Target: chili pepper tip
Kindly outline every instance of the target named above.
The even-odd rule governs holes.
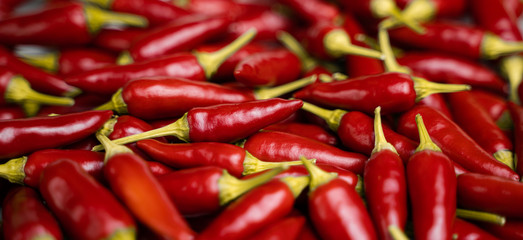
[[[506,223],[506,218],[503,216],[491,213],[471,210],[461,209],[456,209],[456,216],[461,218],[466,219],[485,222],[492,223],[497,225],[502,226]]]
[[[338,174],[333,172],[326,172],[315,165],[309,161],[306,157],[302,156],[300,158],[310,175],[310,192],[312,192],[318,187],[338,177]]]
[[[441,149],[432,141],[428,132],[424,124],[422,116],[418,113],[415,118],[419,133],[420,143],[418,147],[416,148],[415,152],[418,152],[426,150],[430,150],[434,151],[441,152]]]
[[[0,177],[1,177],[7,180],[12,183],[19,184],[23,184],[24,182],[25,177],[25,173],[24,169],[27,162],[27,158],[28,157],[25,156],[21,157],[12,159],[7,162],[3,164],[0,164]]]

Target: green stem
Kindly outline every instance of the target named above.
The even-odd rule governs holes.
[[[456,209],[456,215],[457,217],[470,220],[479,221],[491,223],[501,226],[505,225],[506,219],[504,216],[501,216],[496,214],[471,210],[461,209]]]
[[[26,54],[21,54],[20,57],[23,61],[29,64],[46,70],[52,72],[57,72],[58,68],[58,65],[59,53],[55,51],[56,52],[54,52],[39,54],[30,55]]]
[[[25,171],[24,169],[28,159],[25,155],[23,157],[12,159],[3,164],[0,164],[0,177],[1,177],[13,183],[20,184],[24,184],[25,175]]]
[[[94,110],[112,110],[117,112],[118,114],[123,115],[128,113],[127,105],[126,104],[122,96],[122,88],[121,88],[117,90],[117,91],[111,98],[111,100],[95,108]]]
[[[357,55],[362,56],[379,59],[383,59],[384,57],[381,52],[371,49],[356,46],[351,43],[350,38],[346,32],[341,29],[336,29],[338,30],[333,30],[326,34],[324,38],[324,46],[328,54],[334,57],[340,57],[346,55]]]
[[[394,0],[372,0],[370,3],[371,10],[376,17],[380,18],[384,18],[391,17],[395,19],[394,25],[400,24],[405,25],[411,29],[418,33],[423,33],[424,29],[412,18],[407,18],[402,14],[400,10],[396,4]]]
[[[86,19],[86,23],[90,33],[95,34],[103,27],[110,24],[131,26],[136,27],[147,27],[148,23],[147,19],[143,17],[136,15],[107,11],[91,5],[84,5],[84,10]]]
[[[402,66],[396,61],[396,57],[395,56],[390,43],[389,36],[386,29],[380,27],[378,34],[378,36],[380,48],[382,52],[385,57],[384,63],[386,71],[389,72],[397,72],[409,74],[411,73],[411,71],[408,67]]]
[[[512,151],[508,150],[499,150],[493,154],[494,158],[499,161],[510,167],[510,168],[514,170],[514,157]]]
[[[441,152],[441,149],[432,141],[428,132],[425,126],[421,115],[417,114],[415,118],[416,123],[418,128],[420,143],[415,152],[418,152],[426,150],[430,150],[434,151]]]
[[[299,161],[294,161],[274,162],[270,162],[262,161],[257,158],[247,151],[246,152],[246,156],[243,163],[244,168],[243,175],[247,175],[266,170],[281,167],[286,167],[296,165],[302,165],[302,162],[298,160]],[[309,160],[314,163],[317,161],[314,159]]]
[[[518,53],[523,51],[523,42],[512,42],[506,41],[497,36],[489,33],[484,35],[481,46],[481,53],[483,58],[490,59],[495,59],[499,57],[504,55],[508,55],[514,53]]]
[[[123,51],[118,57],[116,61],[116,64],[119,65],[126,65],[131,64],[135,61],[134,60],[130,54],[129,51]]]
[[[435,8],[434,3],[430,0],[413,0],[406,6],[402,13],[404,19],[408,19],[410,21],[426,22],[434,18],[437,9]],[[397,18],[389,18],[384,20],[381,24],[390,28],[397,27],[403,24]]]
[[[113,0],[83,0],[91,4],[93,4],[105,9],[111,9],[112,3],[115,1]]]
[[[273,87],[264,87],[254,90],[254,94],[256,97],[256,99],[268,99],[277,97],[291,92],[304,87],[313,83],[317,81],[317,75],[313,75],[308,77],[293,81],[279,86]]]
[[[307,176],[302,176],[296,177],[288,176],[290,177],[285,177],[280,179],[280,181],[284,182],[289,188],[293,194],[294,198],[297,198],[303,190],[304,188],[308,186],[310,182],[310,178]]]
[[[204,70],[207,79],[210,79],[220,66],[226,59],[252,40],[256,36],[257,32],[256,29],[252,28],[244,33],[242,35],[226,46],[217,51],[209,53],[205,52],[195,52],[194,54],[198,60],[198,61]]]
[[[506,76],[509,82],[509,99],[515,103],[519,104],[520,100],[517,91],[519,86],[523,80],[523,56],[519,55],[515,55],[511,56],[505,57],[500,61],[500,69],[502,73]]]
[[[381,121],[381,117],[380,112],[381,108],[379,105],[375,110],[374,126],[375,140],[375,146],[373,150],[372,149],[372,154],[379,152],[383,150],[389,150],[398,154],[394,146],[388,142],[387,141],[384,135],[383,129]]]
[[[321,169],[309,161],[304,157],[303,156],[299,158],[303,163],[309,173],[310,177],[310,192],[312,192],[318,187],[324,184],[329,182],[334,179],[338,177],[338,174],[333,172],[327,172]]]
[[[112,141],[107,137],[112,131],[118,119],[114,118],[109,120],[108,120],[101,129],[97,131],[96,136],[96,137],[101,143],[105,150],[105,163],[112,157],[118,154],[127,153],[133,153],[133,151],[125,146],[117,144]]]
[[[129,240],[136,239],[136,229],[133,227],[129,227],[127,228],[119,229],[117,230],[108,237],[107,240]]]
[[[313,68],[318,65],[317,61],[314,60],[302,46],[292,35],[286,32],[283,31],[278,33],[278,39],[287,49],[295,54],[300,60],[302,64],[302,71],[307,71]]]
[[[219,202],[221,206],[225,205],[231,201],[235,199],[244,193],[260,185],[269,181],[275,176],[286,169],[283,167],[277,167],[258,176],[245,180],[241,180],[231,175],[225,170],[223,170],[222,178],[221,176],[218,181],[219,191]]]
[[[417,77],[411,77],[414,82],[414,87],[416,94],[416,101],[419,101],[424,98],[432,94],[439,93],[449,93],[463,91],[467,91],[471,89],[470,85],[462,84],[447,84],[431,82],[423,78]]]
[[[390,225],[388,228],[388,230],[390,234],[394,240],[408,240],[408,238],[404,232],[397,226],[393,225]]]
[[[326,122],[331,129],[336,132],[343,117],[347,112],[347,111],[339,109],[331,110],[325,109],[312,104],[307,102],[303,102],[303,104],[302,109],[311,113],[312,113],[326,121]]]

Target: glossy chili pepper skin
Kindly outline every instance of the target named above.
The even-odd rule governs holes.
[[[474,173],[466,173],[458,176],[458,205],[473,210],[475,209],[498,214],[508,217],[520,218],[522,216],[523,210],[520,203],[523,196],[523,183],[509,180],[495,176],[491,176]]]
[[[174,171],[173,169],[166,165],[162,163],[153,161],[148,161],[146,162],[151,172],[154,176],[158,178],[162,176],[166,175]]]
[[[94,94],[85,93],[77,96],[74,99],[74,105],[70,106],[42,106],[38,112],[37,116],[46,116],[50,114],[62,114],[77,113],[85,111],[89,111],[100,105],[104,103],[108,100],[106,96],[102,96]]]
[[[124,29],[103,29],[96,35],[91,43],[100,48],[108,50],[117,53],[129,49],[133,42],[148,31],[148,30],[133,28],[128,28]]]
[[[281,0],[280,2],[288,6],[293,10],[303,19],[310,23],[322,22],[323,21],[332,22],[336,22],[340,18],[340,14],[339,10],[335,5],[322,1],[318,0],[310,1],[288,0]]]
[[[114,234],[132,234],[136,227],[133,218],[114,196],[112,193],[83,171],[79,165],[69,160],[59,160],[45,167],[40,183],[39,190],[50,209],[70,236],[76,239],[102,239],[111,237]]]
[[[517,24],[517,16],[510,14],[503,2],[503,0],[487,1],[489,0],[479,0],[470,5],[471,12],[474,19],[477,24],[487,30],[499,36],[503,39],[510,41],[522,41],[523,38]]]
[[[199,19],[197,18],[186,23],[180,23],[176,21],[156,28],[153,30],[143,35],[136,41],[132,45],[129,49],[129,53],[133,59],[133,60],[137,62],[160,57],[171,54],[180,52],[189,51],[195,47],[225,31],[229,25],[229,21],[224,18],[217,18]]]
[[[500,239],[510,239],[519,240],[523,239],[523,221],[516,219],[510,219],[506,221],[506,223],[502,226],[501,226],[494,224],[481,224],[482,229],[483,228]]]
[[[457,240],[476,239],[494,240],[498,239],[489,233],[475,225],[466,221],[457,218],[454,220],[453,231],[453,235],[457,235]]]
[[[272,10],[268,9],[267,10],[257,11],[253,11],[249,14],[244,14],[238,17],[235,21],[230,23],[225,36],[226,39],[233,39],[239,36],[247,30],[251,28],[255,28],[257,30],[257,34],[255,40],[261,41],[264,40],[270,40],[274,41],[277,39],[276,36],[280,31],[289,31],[293,26],[293,22],[288,18]]]
[[[469,93],[471,93],[476,101],[480,103],[480,104],[489,114],[492,119],[497,123],[499,127],[503,129],[507,129],[507,125],[504,124],[507,123],[503,120],[509,116],[508,103],[505,98],[496,94],[486,91],[477,90],[473,90]]]
[[[299,239],[298,237],[303,226],[306,220],[303,216],[290,216],[275,222],[267,226],[261,230],[257,233],[253,234],[249,239],[260,240],[268,239],[281,240],[292,240]]]
[[[0,107],[0,120],[7,120],[14,119],[25,118],[25,114],[23,110],[17,106],[3,106],[5,107]]]
[[[111,156],[107,161],[104,167],[104,174],[111,187],[112,191],[121,199],[130,210],[140,221],[159,234],[172,238],[181,239],[193,239],[195,235],[178,211],[175,205],[173,205],[164,189],[161,186],[159,182],[150,171],[145,161],[136,154],[128,153],[122,153]]]
[[[469,171],[485,174],[498,176],[514,180],[519,180],[519,176],[506,165],[498,161],[492,156],[484,150],[456,124],[439,112],[431,108],[424,106],[417,106],[402,115],[399,120],[397,131],[402,134],[412,139],[418,139],[418,135],[416,125],[414,120],[414,116],[419,113],[423,118],[428,131],[432,139],[441,149],[445,155],[462,166]]]
[[[295,80],[299,77],[301,70],[301,64],[299,58],[294,54],[288,50],[284,49],[275,49],[277,50],[268,51],[255,54],[252,55],[238,63],[235,69],[234,74],[235,80],[249,87],[265,87],[281,85]]]
[[[232,142],[244,138],[253,134],[259,130],[267,126],[285,119],[301,108],[304,103],[300,100],[288,100],[277,98],[272,99],[251,101],[243,103],[233,104],[222,104],[210,107],[194,108],[187,113],[187,121],[189,125],[189,132],[190,140],[194,142],[210,141],[223,142]]]
[[[520,106],[512,102],[508,102],[508,106],[513,124],[514,138],[515,160],[514,158],[516,168],[516,172],[521,176],[523,175],[523,107]]]
[[[154,128],[144,121],[138,118],[128,115],[118,117],[117,121],[113,127],[113,131],[107,137],[112,140],[132,135],[152,130]],[[127,147],[137,154],[147,159],[145,154],[141,150],[137,148],[136,143],[127,144]],[[162,143],[167,141],[163,138],[158,138]]]
[[[323,128],[314,124],[301,123],[295,122],[289,123],[279,123],[271,125],[263,129],[265,131],[276,131],[289,133],[298,135],[319,141],[320,142],[331,145],[337,145],[338,143],[337,138]]]
[[[27,187],[18,187],[10,190],[2,205],[3,233],[4,238],[9,239],[32,239],[45,238],[58,240],[63,239],[62,233],[58,222],[44,205],[37,192],[31,188]]]
[[[452,115],[449,107],[446,100],[443,96],[442,94],[433,94],[426,97],[424,98],[417,103],[417,105],[422,105],[427,106],[439,111],[443,114],[450,119],[452,119]]]
[[[112,111],[87,111],[89,112],[76,113],[50,117],[39,117],[24,119],[18,119],[0,122],[0,139],[9,140],[0,142],[0,158],[4,159],[18,156],[42,149],[59,147],[82,139],[92,134],[106,122],[112,115]]]
[[[87,49],[79,48],[77,49],[65,49],[59,52],[57,75],[58,74],[62,76],[77,74],[82,72],[100,68],[106,66],[111,65],[116,63],[116,58],[113,54],[108,54],[107,52],[96,49]]]
[[[306,29],[304,40],[304,45],[309,52],[316,57],[323,59],[330,59],[332,58],[325,48],[324,43],[324,39],[327,34],[332,31],[337,30],[342,28],[330,23],[323,22],[319,22]]]
[[[411,108],[415,104],[416,94],[414,90],[414,84],[410,76],[406,74],[392,72],[376,75],[367,76],[341,81],[315,84],[294,94],[294,97],[322,105],[349,110],[361,111],[366,113],[371,114],[377,106],[381,106],[383,114],[386,114],[405,111]]]
[[[280,132],[259,132],[248,138],[244,145],[245,150],[261,160],[271,162],[293,161],[299,159],[301,155],[309,159],[316,159],[316,163],[321,164],[329,164],[359,174],[363,173],[364,164],[367,157],[361,154],[344,151],[336,147],[321,143],[307,138],[292,134]]]
[[[319,186],[313,191],[309,193],[309,213],[315,228],[318,232],[322,239],[377,239],[371,218],[368,214],[363,202],[357,192],[351,188],[344,182],[339,179],[335,179]]]
[[[448,82],[449,78],[461,83],[468,84],[475,88],[480,88],[501,93],[506,93],[508,89],[506,83],[499,77],[497,73],[478,63],[462,57],[450,54],[437,52],[410,52],[403,55],[397,59],[398,63],[408,67],[416,73],[418,73],[432,81],[439,82]]]
[[[523,11],[523,5],[520,1],[510,0],[502,0],[503,4],[508,11],[510,15],[517,17],[519,17]]]
[[[223,211],[214,220],[196,239],[241,239],[250,235],[270,223],[282,218],[289,213],[292,209],[294,201],[294,196],[287,184],[279,180],[273,180],[250,191],[232,203]],[[253,215],[254,210],[257,214]]]

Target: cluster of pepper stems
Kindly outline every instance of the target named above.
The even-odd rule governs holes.
[[[523,56],[523,38],[517,24],[523,5],[520,0],[190,0],[186,1],[138,0],[51,0],[45,1],[1,0],[0,5],[0,150],[1,233],[4,239],[409,239],[523,239],[523,106]],[[34,7],[24,11],[24,3]]]

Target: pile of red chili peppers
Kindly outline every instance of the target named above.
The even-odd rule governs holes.
[[[283,239],[523,239],[523,36],[518,24],[523,8],[521,0],[80,0],[0,0],[0,239]]]

